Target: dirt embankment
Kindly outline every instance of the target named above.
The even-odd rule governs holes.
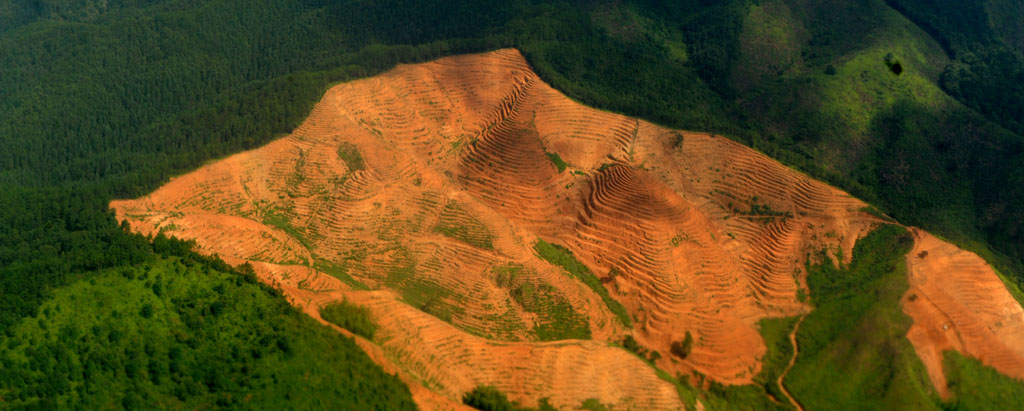
[[[147,235],[159,232],[196,240],[202,252],[219,255],[234,264],[252,263],[263,280],[281,287],[291,302],[317,318],[317,307],[343,297],[369,307],[381,326],[378,339],[360,342],[377,361],[401,373],[424,408],[456,407],[461,394],[481,384],[493,384],[528,406],[547,396],[556,407],[575,407],[590,397],[620,408],[672,408],[680,405],[675,390],[637,357],[607,344],[630,334],[646,349],[660,353],[657,365],[675,375],[699,372],[726,384],[750,383],[766,349],[754,325],[762,318],[797,315],[807,309],[798,297],[805,288],[804,261],[809,253],[828,247],[852,256],[853,243],[877,225],[877,219],[861,211],[866,204],[723,137],[673,130],[579,105],[542,82],[515,49],[400,66],[377,76],[330,88],[307,120],[289,136],[178,177],[146,198],[112,202],[118,217]],[[627,329],[598,293],[533,251],[538,238],[564,246],[597,277],[610,296],[622,304],[633,321]],[[693,351],[684,359],[672,354],[671,345],[693,336]],[[557,329],[568,322],[578,326],[572,334]]]

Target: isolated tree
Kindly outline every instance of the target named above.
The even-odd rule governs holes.
[[[688,330],[684,337],[683,341],[676,341],[671,344],[670,348],[670,352],[674,355],[682,359],[686,359],[692,351],[693,339],[691,334]]]
[[[464,394],[462,399],[464,404],[482,411],[513,411],[516,407],[508,399],[506,395],[493,386],[485,385],[481,385]]]

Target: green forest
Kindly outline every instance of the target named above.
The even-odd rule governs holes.
[[[153,251],[164,255],[150,257],[137,264],[100,270],[54,291],[34,316],[6,329],[0,351],[0,397],[5,408],[54,409],[250,408],[295,409],[416,409],[408,389],[397,377],[384,373],[351,339],[322,326],[287,303],[280,292],[259,282],[249,269],[234,270],[219,260],[202,257],[190,251],[191,244],[161,237],[154,240]]]
[[[139,196],[208,161],[264,144],[296,127],[329,85],[378,73],[400,63],[425,61],[447,55],[516,46],[545,81],[579,102],[677,128],[715,132],[753,147],[793,167],[846,190],[904,224],[923,227],[983,256],[1013,283],[1024,284],[1024,55],[1024,9],[1011,1],[895,0],[838,1],[768,0],[503,1],[295,0],[0,0],[0,358],[3,362],[0,396],[7,404],[30,407],[204,407],[213,405],[272,407],[278,399],[261,388],[272,386],[296,396],[315,387],[333,386],[338,401],[358,401],[352,407],[399,408],[409,406],[407,389],[377,368],[347,340],[282,306],[284,300],[228,267],[192,255],[185,242],[133,235],[117,223],[106,205],[113,199]],[[312,387],[299,386],[299,367],[315,363],[325,368]],[[354,398],[342,378],[365,380],[379,395]],[[71,311],[69,300],[116,293],[126,295]],[[969,360],[948,358],[961,376],[985,372]],[[242,329],[237,321],[257,314],[266,320],[266,329]],[[238,369],[209,369],[223,355],[239,356]],[[110,363],[94,364],[95,350],[106,350]],[[209,331],[211,327],[240,330],[230,338]],[[261,351],[260,338],[282,346],[279,350]],[[327,359],[316,347],[343,347]],[[227,353],[210,351],[211,344],[233,348]],[[192,330],[184,338],[173,329],[185,326]],[[102,374],[103,385],[87,382]]]

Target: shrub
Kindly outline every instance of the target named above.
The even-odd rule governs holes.
[[[462,400],[464,404],[482,411],[514,411],[517,407],[513,403],[509,401],[506,395],[493,386],[483,385],[475,388],[471,391],[464,394]]]
[[[337,154],[347,165],[350,171],[355,171],[362,170],[365,168],[362,156],[357,147],[353,143],[347,142],[342,142],[337,149]]]
[[[624,348],[630,351],[635,353],[640,354],[643,349],[635,339],[632,335],[627,335],[623,340],[622,344]]]
[[[684,137],[682,134],[678,133],[674,133],[672,146],[675,150],[681,147],[684,141]]]
[[[364,337],[371,340],[378,326],[372,320],[368,309],[343,300],[337,303],[333,303],[320,308],[319,312],[322,318],[327,321],[346,329],[353,333]]]
[[[481,385],[468,392],[463,395],[462,400],[464,404],[482,411],[555,411],[558,409],[551,405],[549,397],[541,398],[538,402],[538,408],[528,408],[522,407],[516,402],[508,400],[507,396],[495,387],[487,385]]]
[[[584,410],[593,411],[607,411],[611,408],[601,403],[598,399],[594,398],[589,398],[584,401],[581,405],[580,409]]]
[[[903,70],[902,65],[898,58],[895,57],[892,53],[888,53],[885,57],[885,61],[886,65],[894,74],[899,75],[901,74]]]
[[[598,278],[582,263],[576,259],[568,249],[556,244],[549,243],[540,239],[533,247],[541,258],[553,264],[561,267],[581,281],[599,295],[610,311],[627,327],[632,327],[632,320],[629,314],[621,303],[611,297]]]
[[[670,352],[674,355],[682,359],[686,359],[692,350],[693,339],[691,333],[687,330],[683,341],[676,341],[671,344],[670,348]]]
[[[556,153],[547,152],[546,154],[554,165],[555,165],[560,173],[564,171],[567,168],[568,164]]]
[[[647,349],[639,344],[632,335],[627,335],[623,340],[622,344],[625,349],[652,363],[656,362],[661,356],[659,352]]]

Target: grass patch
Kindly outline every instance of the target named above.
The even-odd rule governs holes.
[[[359,306],[349,302],[346,300],[329,304],[320,308],[319,312],[322,318],[327,321],[345,329],[355,334],[366,338],[372,340],[377,327],[376,323],[372,319],[369,310],[365,307]]]
[[[577,260],[568,249],[558,245],[549,243],[539,238],[534,248],[541,258],[553,264],[561,267],[578,279],[597,293],[610,311],[627,327],[632,327],[632,320],[629,314],[621,303],[611,297],[598,278],[582,263]]]
[[[808,283],[816,308],[806,318],[797,335],[800,352],[796,363],[786,378],[786,384],[796,399],[808,409],[827,409],[839,404],[852,409],[927,409],[936,407],[937,399],[921,363],[905,335],[912,322],[900,309],[899,301],[908,288],[904,255],[911,249],[914,240],[904,228],[886,224],[856,243],[851,264],[836,268],[823,252],[820,265],[808,265]]]
[[[291,217],[288,210],[284,210],[280,208],[272,208],[266,212],[261,223],[278,228],[296,240],[304,247],[308,250],[312,250],[312,244],[310,240],[303,231],[291,224]]]
[[[689,378],[683,375],[672,376],[660,368],[654,367],[657,376],[664,381],[668,382],[674,386],[684,406],[688,409],[696,409],[696,401],[700,400],[706,410],[791,410],[791,407],[771,401],[762,388],[754,385],[728,386],[712,382],[708,384],[708,390],[704,391],[691,385]],[[704,386],[706,382],[704,376],[697,373],[697,386]],[[773,348],[769,346],[769,354]]]
[[[557,168],[560,173],[564,171],[569,165],[558,155],[560,154],[550,152],[546,152],[546,155]]]
[[[655,368],[656,373],[660,379],[673,384],[686,409],[696,409],[696,400],[700,400],[706,410],[726,410],[730,411],[739,410],[789,410],[786,406],[771,401],[759,387],[753,385],[731,386],[724,386],[715,382],[710,383],[708,391],[703,391],[691,385],[687,377],[681,375],[674,378],[663,370]],[[698,385],[703,386],[705,381],[703,376],[698,375]]]
[[[1012,297],[1016,300],[1018,304],[1024,306],[1024,293],[1018,285],[1012,281],[1006,276],[1002,274],[999,270],[995,270],[997,275],[1003,283]]]
[[[760,373],[754,377],[754,382],[762,387],[767,394],[784,403],[788,401],[778,385],[777,380],[788,364],[793,354],[793,347],[789,339],[789,334],[799,320],[798,316],[793,317],[764,319],[758,322],[759,331],[766,345],[767,350],[762,360],[762,368]]]
[[[726,386],[715,382],[711,382],[709,387],[702,399],[706,409],[715,410],[788,410],[792,408],[782,404],[771,401],[761,388],[754,385]]]
[[[859,210],[866,213],[883,220],[892,222],[893,220],[880,210],[877,207],[870,205],[863,207]]]
[[[355,144],[346,141],[340,144],[337,150],[337,154],[346,164],[351,172],[357,171],[365,169],[364,161],[358,148]]]
[[[553,287],[543,282],[527,281],[521,277],[525,268],[517,265],[508,265],[495,268],[496,284],[500,287],[508,290],[511,297],[523,310],[537,315],[533,331],[540,341],[549,341],[571,339],[591,339],[591,332],[588,319],[573,308],[570,302]]]
[[[306,156],[305,151],[300,149],[298,158],[291,174],[287,177],[286,182],[287,190],[288,194],[294,197],[298,195],[294,190],[306,180],[305,172]]]
[[[348,269],[346,265],[339,265],[323,259],[316,258],[314,264],[314,269],[323,272],[336,278],[358,290],[371,290],[368,286],[348,274]]]
[[[386,282],[390,285],[398,287],[408,280],[414,277],[417,269],[418,263],[414,255],[406,248],[400,245],[396,245],[388,251],[387,258],[390,260],[385,272],[386,278]]]
[[[384,280],[385,286],[398,291],[404,302],[424,312],[452,324],[455,316],[463,314],[465,310],[458,304],[448,300],[461,298],[451,291],[432,281],[416,276],[419,263],[413,253],[401,245],[396,245],[386,253],[390,265],[385,267]],[[468,329],[462,328],[468,332],[482,336],[479,330]]]
[[[403,301],[424,312],[451,324],[456,315],[460,315],[464,313],[464,309],[457,304],[453,304],[447,300],[453,297],[453,293],[449,290],[433,282],[420,279],[413,279],[404,283],[400,288]],[[481,335],[478,330],[474,330],[464,329],[467,331],[477,335]]]
[[[697,389],[690,385],[687,379],[681,376],[677,378],[672,376],[663,370],[655,367],[656,375],[662,380],[668,382],[674,386],[686,410],[695,409],[696,401],[699,396],[699,392]]]
[[[1024,381],[1016,380],[1001,374],[995,370],[984,365],[974,358],[966,357],[954,350],[944,351],[943,363],[948,387],[955,393],[955,398],[948,404],[944,404],[944,408],[970,410],[1024,410]]]
[[[434,227],[433,231],[483,249],[493,250],[493,237],[487,229],[485,225],[471,216],[465,211],[455,202],[449,202],[442,211],[438,225]]]

